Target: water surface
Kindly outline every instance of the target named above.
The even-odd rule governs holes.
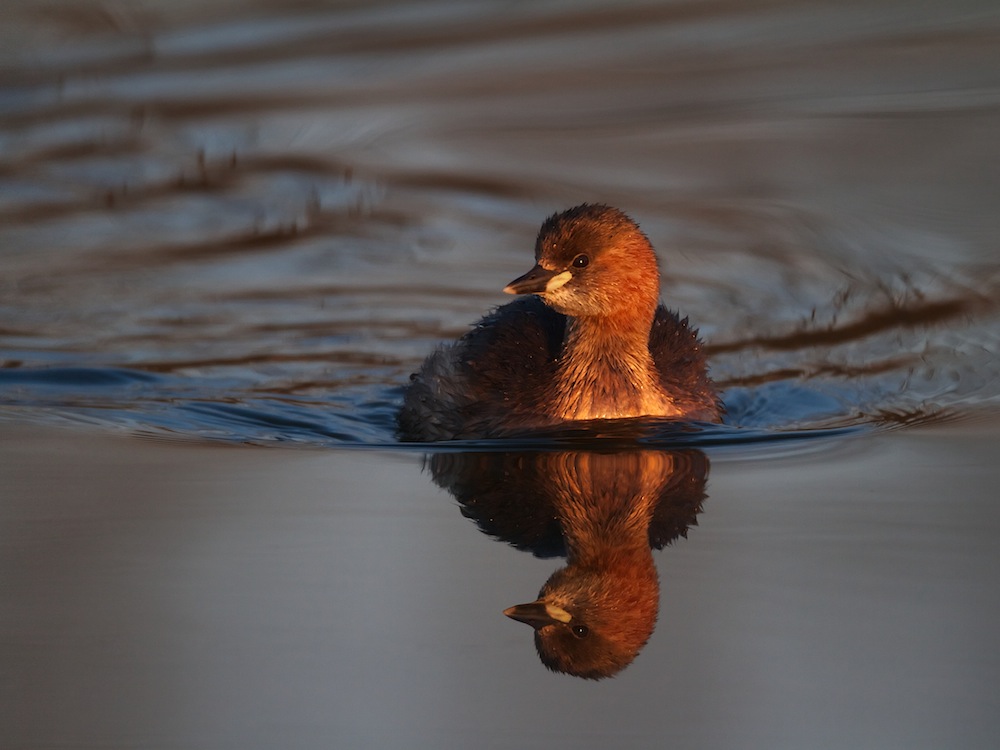
[[[2,713],[3,746],[550,746],[554,735],[579,746],[778,747],[988,747],[997,735],[996,568],[997,407],[1000,402],[1000,182],[1000,16],[993,2],[739,3],[254,3],[38,4],[14,0],[0,35],[0,502]],[[727,424],[707,429],[652,424],[627,435],[545,435],[532,442],[448,445],[449,456],[479,455],[501,475],[510,451],[697,451],[708,475],[692,522],[653,552],[660,579],[659,625],[635,662],[611,681],[586,682],[544,671],[526,629],[499,612],[531,597],[562,562],[559,534],[526,542],[447,491],[422,447],[397,445],[393,420],[407,377],[434,346],[455,337],[504,297],[499,289],[530,266],[534,235],[545,216],[584,201],[613,203],[637,218],[661,256],[664,302],[699,326],[728,409]]]
[[[640,221],[664,260],[665,301],[700,325],[736,426],[782,428],[913,422],[997,401],[996,126],[998,95],[997,15],[990,2],[916,11],[905,4],[772,5],[752,11],[719,5],[531,6],[512,11],[501,4],[343,7],[280,13],[273,9],[209,3],[202,9],[169,6],[48,16],[17,5],[25,35],[6,52],[0,137],[4,263],[0,349],[6,367],[2,413],[17,419],[72,418],[244,440],[278,438],[289,420],[341,442],[392,442],[390,414],[398,386],[437,342],[456,336],[501,298],[501,286],[530,265],[533,234],[546,215],[583,200],[621,205]]]

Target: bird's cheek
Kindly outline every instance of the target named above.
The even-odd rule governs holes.
[[[546,304],[558,312],[568,315],[576,315],[580,314],[585,306],[581,304],[583,301],[580,295],[574,287],[561,286],[554,291],[544,293],[543,298]]]

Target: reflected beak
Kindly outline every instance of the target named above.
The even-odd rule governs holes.
[[[564,285],[572,278],[572,274],[568,271],[559,272],[546,269],[536,264],[531,270],[511,282],[502,290],[507,294],[541,294],[553,291]]]
[[[570,614],[561,608],[541,600],[529,603],[516,605],[504,610],[503,614],[513,619],[531,626],[536,630],[548,625],[570,622],[572,618]]]

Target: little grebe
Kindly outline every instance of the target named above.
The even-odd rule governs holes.
[[[708,373],[697,332],[659,303],[659,271],[652,245],[636,223],[617,208],[585,204],[547,218],[540,229],[535,246],[536,266],[503,289],[506,293],[530,296],[497,308],[455,343],[435,351],[411,378],[398,420],[402,439],[422,441],[497,437],[575,420],[612,419],[649,416],[719,422],[721,407]]]

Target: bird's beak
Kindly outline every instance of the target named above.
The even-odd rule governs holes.
[[[572,279],[572,274],[568,271],[559,272],[547,269],[537,264],[531,270],[511,282],[502,290],[507,294],[539,294],[554,291]]]
[[[516,605],[504,610],[503,614],[517,621],[530,625],[537,630],[547,625],[570,622],[572,617],[568,612],[557,606],[540,599],[534,602]]]

